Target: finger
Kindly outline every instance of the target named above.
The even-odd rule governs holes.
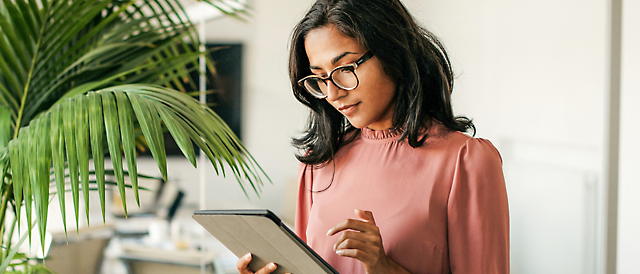
[[[240,274],[249,274],[253,273],[249,268],[248,266],[252,259],[252,257],[251,253],[247,253],[247,254],[238,259],[236,266]]]
[[[384,251],[381,245],[374,245],[365,243],[357,240],[351,239],[347,239],[338,246],[336,250],[336,254],[343,257],[348,257],[356,259],[362,262],[365,266],[365,268],[379,264],[384,257]]]
[[[367,211],[359,209],[355,209],[355,214],[360,218],[366,221],[367,222],[373,223],[375,226],[375,221],[373,215],[374,214],[370,211]]]
[[[250,270],[249,266],[248,266],[252,259],[252,255],[250,252],[242,257],[237,261],[237,268],[240,274],[253,274],[255,273]],[[266,274],[271,273],[277,269],[277,265],[274,263],[270,263],[258,270],[255,274]]]
[[[354,231],[344,231],[338,238],[334,246],[334,251],[337,250],[342,243],[349,240],[359,241],[365,244],[375,245],[376,246],[381,245],[381,241],[380,237],[376,234],[370,233],[366,233]]]
[[[257,274],[267,274],[271,273],[277,269],[277,265],[273,262],[266,265],[254,273]]]
[[[332,236],[341,231],[349,229],[364,232],[369,231],[374,232],[379,231],[375,225],[375,224],[360,220],[350,219],[341,222],[332,228],[327,232],[327,236]]]
[[[350,240],[344,242],[344,245],[349,247],[345,248],[340,247],[336,252],[337,255],[344,257],[348,257],[356,259],[360,261],[365,264],[369,264],[375,260],[377,252],[375,246],[366,244],[358,241]]]
[[[381,249],[377,245],[365,242],[361,240],[357,239],[350,238],[343,241],[342,241],[335,246],[334,250],[337,252],[341,250],[350,249],[357,249],[376,256],[377,252]]]

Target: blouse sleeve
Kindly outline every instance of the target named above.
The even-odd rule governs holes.
[[[307,241],[306,236],[306,230],[309,216],[309,212],[311,208],[312,202],[311,190],[312,180],[312,174],[311,167],[301,163],[299,169],[299,182],[297,199],[295,219],[295,225],[294,230],[297,236],[305,242]]]
[[[469,139],[465,145],[460,148],[456,163],[456,167],[448,204],[448,230],[449,252],[452,273],[509,273],[509,217],[507,196],[502,167],[502,160],[500,154],[487,139]]]

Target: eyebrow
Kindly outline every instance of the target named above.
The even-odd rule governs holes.
[[[332,64],[336,64],[338,62],[343,58],[348,55],[353,54],[358,54],[354,52],[348,52],[348,51],[339,55],[332,59]],[[310,69],[313,70],[317,70],[321,69],[320,67],[312,66],[310,66]]]

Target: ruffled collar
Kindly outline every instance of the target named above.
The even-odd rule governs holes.
[[[362,138],[367,139],[374,140],[397,139],[397,137],[401,135],[401,130],[392,129],[380,130],[374,130],[367,128],[362,128],[361,130],[361,134]]]
[[[367,128],[360,129],[360,134],[363,139],[370,140],[376,140],[397,141],[399,136],[403,133],[403,129],[396,129],[374,130]],[[438,122],[433,122],[428,124],[428,129],[420,134],[420,138],[422,138],[424,134],[428,134],[429,137],[442,137],[451,131],[442,124]]]

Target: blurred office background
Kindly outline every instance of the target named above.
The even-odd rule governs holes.
[[[621,16],[611,16],[620,1],[598,0],[563,0],[514,1],[500,0],[467,1],[403,0],[415,18],[440,38],[448,51],[456,77],[453,96],[455,113],[473,118],[478,129],[475,136],[490,139],[502,153],[511,213],[511,273],[615,273],[639,273],[640,265],[640,180],[636,172],[640,167],[640,144],[635,140],[640,131],[636,117],[640,117],[640,0],[622,0]],[[313,0],[251,1],[251,18],[245,23],[229,17],[208,21],[205,25],[207,43],[241,45],[241,74],[240,121],[242,140],[274,183],[261,186],[260,198],[249,190],[247,198],[233,177],[218,177],[209,165],[194,169],[183,157],[170,157],[169,162],[169,179],[174,188],[184,192],[180,211],[170,224],[156,219],[136,224],[136,218],[129,218],[127,226],[149,231],[153,239],[146,241],[157,252],[161,236],[183,240],[183,245],[170,247],[157,261],[176,256],[170,252],[191,247],[193,242],[205,242],[198,224],[190,220],[190,213],[202,207],[200,196],[205,197],[204,209],[240,208],[269,208],[288,222],[293,224],[298,164],[289,141],[303,130],[308,112],[292,97],[287,72],[289,38],[293,27],[309,8]],[[213,243],[204,259],[226,256],[227,261],[217,261],[218,266],[229,263],[229,256]],[[115,251],[123,246],[110,245],[105,254],[109,263],[124,257]],[[141,161],[141,172],[154,175],[159,173],[154,163]],[[90,227],[101,226],[98,207],[94,205],[96,212]],[[102,267],[102,273],[127,273],[117,268]],[[107,218],[107,224],[119,223],[115,214]],[[205,189],[199,187],[200,175],[205,175]],[[611,96],[619,99],[619,106],[609,104]],[[52,229],[56,226],[55,215],[49,218]],[[616,30],[621,30],[621,39],[615,37]],[[611,22],[621,22],[621,29]]]

